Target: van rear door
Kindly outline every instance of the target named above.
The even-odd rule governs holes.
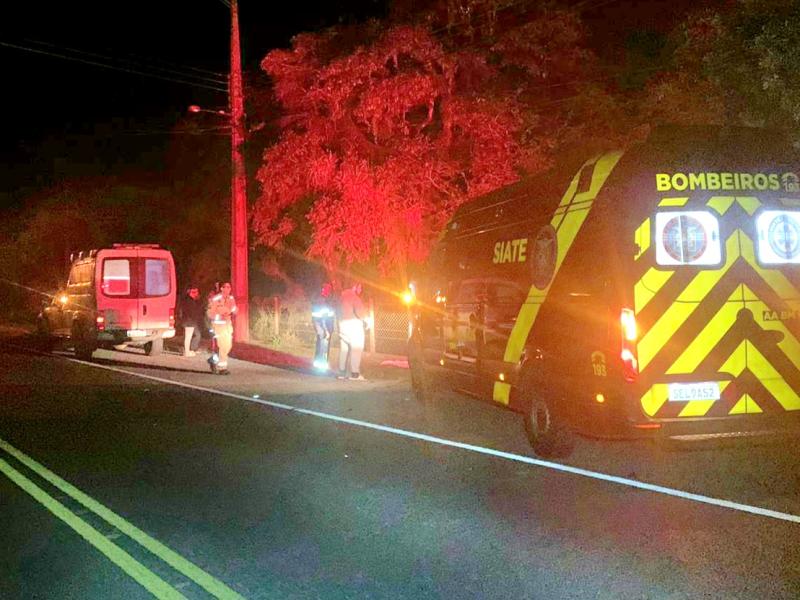
[[[97,256],[96,269],[96,284],[97,308],[105,317],[106,329],[131,330],[138,328],[138,303],[136,290],[137,268],[137,259],[134,252],[109,249],[100,251]]]
[[[138,266],[138,284],[137,328],[144,331],[169,329],[172,325],[170,317],[174,310],[176,297],[175,273],[173,260],[170,252],[159,248],[145,248],[137,248]]]

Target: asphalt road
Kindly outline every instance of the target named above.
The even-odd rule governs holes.
[[[425,405],[412,399],[403,370],[366,383],[337,381],[233,360],[229,378],[209,375],[202,358],[146,357],[135,352],[97,352],[93,366],[73,361],[68,352],[48,357],[28,351],[23,338],[4,338],[0,343],[0,590],[0,598],[400,598],[796,598],[800,596],[800,462],[795,441],[688,448],[580,439],[574,455],[558,464],[535,460],[526,443],[520,419],[510,412],[444,391]],[[663,487],[642,490],[640,483]]]

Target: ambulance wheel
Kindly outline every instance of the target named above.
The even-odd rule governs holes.
[[[524,415],[525,428],[530,444],[537,455],[543,457],[564,457],[569,456],[574,448],[574,438],[571,430],[557,411],[553,410],[552,403],[534,395]]]
[[[157,338],[149,342],[145,343],[144,346],[145,354],[149,356],[154,356],[163,353],[164,343],[163,338]]]
[[[97,349],[96,342],[93,337],[92,333],[87,326],[79,323],[74,323],[72,329],[72,339],[76,358],[80,360],[91,361],[93,353]]]

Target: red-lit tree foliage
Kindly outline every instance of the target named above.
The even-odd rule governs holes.
[[[575,90],[587,84],[595,60],[583,47],[583,30],[577,17],[567,10],[520,15],[507,24],[498,15],[492,28],[436,27],[435,15],[426,21],[434,26],[397,26],[379,34],[375,24],[354,38],[345,29],[296,36],[290,50],[276,50],[267,55],[261,65],[273,81],[275,94],[284,112],[280,140],[264,153],[264,163],[257,175],[262,192],[254,204],[252,224],[260,243],[276,249],[296,245],[331,268],[358,263],[375,263],[384,274],[403,275],[407,263],[421,261],[455,208],[467,200],[516,180],[521,171],[534,172],[548,166],[552,150],[570,135],[585,110],[596,110],[603,100],[600,90],[592,99],[593,85],[587,87],[589,101],[578,99]],[[450,31],[470,32],[466,40]]]
[[[519,151],[516,137],[521,124],[520,107],[514,98],[497,98],[478,93],[491,71],[484,61],[449,53],[423,28],[397,27],[344,55],[331,57],[332,50],[343,40],[334,33],[295,37],[291,51],[273,51],[262,64],[275,82],[276,95],[287,113],[281,141],[264,153],[264,165],[257,174],[263,191],[255,206],[253,225],[262,242],[277,247],[303,217],[286,210],[304,199],[311,201],[306,217],[312,228],[307,253],[330,266],[375,261],[383,272],[402,272],[407,262],[423,260],[434,237],[455,208],[465,200],[514,180]],[[459,87],[459,75],[467,69],[474,78],[471,86]]]

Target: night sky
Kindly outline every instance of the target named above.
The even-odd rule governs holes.
[[[229,67],[230,12],[221,0],[145,0],[131,3],[90,1],[80,2],[15,3],[15,7],[4,7],[0,46],[5,85],[0,97],[3,126],[0,138],[0,200],[6,204],[14,201],[9,197],[22,186],[35,187],[46,181],[49,173],[73,161],[88,161],[85,139],[97,135],[97,145],[108,161],[109,148],[115,148],[123,160],[148,162],[158,155],[148,150],[165,146],[170,130],[186,115],[186,108],[193,103],[212,108],[226,108],[227,94],[204,86],[225,88],[214,80],[226,77]],[[255,72],[261,59],[271,48],[288,46],[291,37],[302,30],[314,30],[344,20],[384,15],[384,0],[285,3],[281,11],[277,2],[239,0],[243,61],[246,69]],[[143,76],[129,71],[142,71],[165,79]],[[66,60],[53,55],[61,54],[80,60]],[[89,62],[114,66],[112,70]],[[97,170],[105,171],[100,158]],[[171,80],[190,80],[191,85]]]
[[[5,87],[0,97],[3,128],[0,145],[0,203],[15,203],[21,189],[40,186],[70,169],[71,162],[97,162],[94,168],[100,172],[113,168],[102,161],[152,167],[147,161],[158,161],[157,149],[165,146],[171,129],[183,118],[189,104],[224,108],[227,95],[204,86],[225,87],[214,81],[228,72],[230,17],[223,0],[146,0],[130,3],[89,1],[16,3],[5,8],[0,33],[0,43],[29,49],[0,45]],[[260,60],[271,48],[288,46],[290,38],[298,32],[387,14],[387,0],[344,0],[320,2],[277,2],[258,0],[239,0],[244,67],[255,73]],[[592,0],[595,9],[584,13],[598,51],[609,53],[611,45],[624,37],[624,30],[664,28],[688,2],[677,1]],[[113,66],[114,70],[61,57],[57,54]],[[97,157],[91,157],[91,141],[96,135]],[[159,79],[131,73],[138,70],[165,78]],[[191,85],[169,80],[190,80]]]

